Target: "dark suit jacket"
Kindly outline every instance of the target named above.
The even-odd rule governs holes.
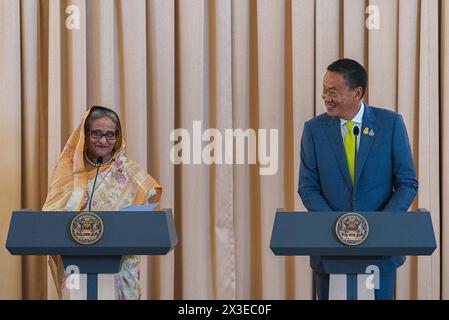
[[[356,161],[355,187],[352,186],[340,126],[340,120],[334,117],[330,117],[325,113],[306,122],[304,128],[301,141],[299,179],[298,191],[304,205],[308,211],[356,211],[407,211],[417,193],[418,185],[408,135],[401,115],[388,110],[365,105],[359,148]],[[404,263],[405,257],[386,257],[383,263],[379,266],[381,270],[393,270]],[[318,272],[323,272],[320,257],[311,257],[311,267]],[[374,135],[365,134],[365,127],[370,133],[371,129]]]

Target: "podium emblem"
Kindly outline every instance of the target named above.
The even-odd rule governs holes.
[[[91,212],[82,212],[74,217],[70,225],[70,232],[73,239],[78,243],[82,245],[90,245],[96,243],[102,237],[104,228],[103,222],[99,216]]]
[[[350,212],[343,215],[338,219],[335,228],[337,237],[343,244],[351,246],[355,246],[359,245],[365,241],[368,235],[369,231],[369,225],[367,220],[362,215],[355,213]]]

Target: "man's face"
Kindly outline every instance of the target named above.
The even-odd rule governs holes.
[[[331,117],[337,117],[341,119],[350,120],[356,115],[359,109],[361,98],[362,100],[362,88],[360,87],[351,90],[347,85],[342,75],[336,72],[328,71],[325,75],[323,81],[323,88],[322,97],[326,107],[327,114]]]

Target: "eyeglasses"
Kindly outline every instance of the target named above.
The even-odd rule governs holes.
[[[104,133],[100,130],[93,130],[95,131],[90,131],[90,137],[93,139],[98,140],[105,136],[108,141],[112,141],[116,139],[116,135],[117,136],[115,132],[109,131],[105,133]]]

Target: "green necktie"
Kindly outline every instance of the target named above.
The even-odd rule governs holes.
[[[344,144],[346,155],[349,170],[352,182],[353,186],[354,184],[354,180],[355,158],[355,143],[356,143],[354,134],[353,132],[354,122],[350,121],[349,121],[344,124],[347,128],[347,132],[344,140]]]

